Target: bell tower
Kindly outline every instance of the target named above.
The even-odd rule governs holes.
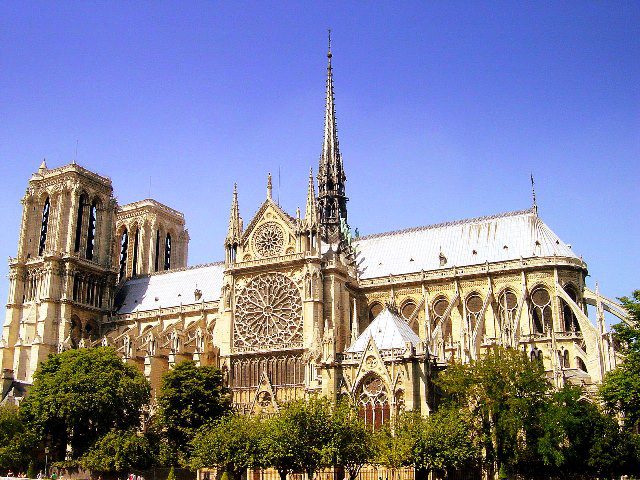
[[[14,381],[29,384],[38,365],[52,352],[88,344],[98,336],[101,323],[112,302],[116,276],[112,256],[116,205],[110,179],[94,173],[74,163],[49,170],[44,160],[38,170],[30,179],[25,195],[22,200],[23,210],[16,257],[9,260],[9,273],[10,283],[6,314],[0,345],[0,359],[4,379],[12,375]]]

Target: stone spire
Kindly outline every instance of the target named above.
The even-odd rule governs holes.
[[[308,190],[305,212],[305,224],[307,228],[317,227],[318,217],[315,191],[313,175],[312,169],[310,169],[309,177]]]
[[[226,240],[227,245],[231,245],[236,244],[239,242],[242,232],[242,228],[240,216],[239,211],[237,189],[237,184],[234,183],[233,198],[230,211],[230,215],[228,231],[227,235]]]
[[[272,178],[271,173],[268,173],[267,186],[267,198],[271,200],[272,198]]]
[[[321,222],[322,237],[325,242],[332,243],[341,241],[340,227],[342,219],[346,224],[347,218],[347,211],[346,204],[348,199],[345,194],[345,184],[346,178],[343,167],[342,159],[339,149],[335,112],[332,67],[331,38],[329,29],[329,46],[327,56],[328,60],[326,90],[326,101],[323,145],[319,163],[318,180],[319,185],[318,200]]]

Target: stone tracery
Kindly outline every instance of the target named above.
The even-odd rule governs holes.
[[[267,222],[259,227],[254,236],[254,249],[263,257],[268,257],[278,255],[282,251],[284,244],[284,233],[281,227],[275,222]]]

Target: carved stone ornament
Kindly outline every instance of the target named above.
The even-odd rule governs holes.
[[[275,222],[267,222],[259,227],[254,235],[253,245],[256,252],[262,257],[270,257],[275,256],[281,253],[283,249],[285,235],[281,227]]]
[[[302,304],[300,292],[295,283],[287,277],[278,273],[272,273],[258,276],[251,280],[242,291],[238,297],[236,305],[234,329],[234,347],[244,350],[256,350],[276,347],[283,348],[297,348],[302,346]]]

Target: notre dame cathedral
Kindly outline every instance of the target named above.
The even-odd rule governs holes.
[[[242,221],[237,190],[233,189],[227,237],[221,243],[220,262],[187,266],[189,236],[182,213],[151,199],[120,206],[114,198],[111,181],[76,164],[49,169],[44,162],[29,180],[25,196],[16,258],[10,258],[10,287],[0,347],[3,399],[18,401],[27,391],[37,367],[51,352],[102,345],[113,346],[126,362],[136,365],[156,388],[163,372],[182,360],[193,360],[201,365],[217,365],[223,370],[238,410],[248,413],[275,411],[282,402],[315,393],[331,397],[347,396],[360,405],[367,422],[379,425],[403,409],[430,413],[434,398],[430,375],[454,361],[469,362],[498,345],[523,350],[534,361],[543,362],[550,379],[557,387],[566,382],[595,386],[615,364],[615,353],[603,319],[605,310],[623,318],[620,306],[586,287],[587,265],[540,219],[536,208],[500,214],[354,238],[348,227],[346,177],[336,126],[331,53],[329,49],[323,143],[317,176],[309,175],[305,211],[289,215],[272,199],[270,177],[264,202],[248,225]],[[595,305],[595,323],[587,316],[587,305]]]

